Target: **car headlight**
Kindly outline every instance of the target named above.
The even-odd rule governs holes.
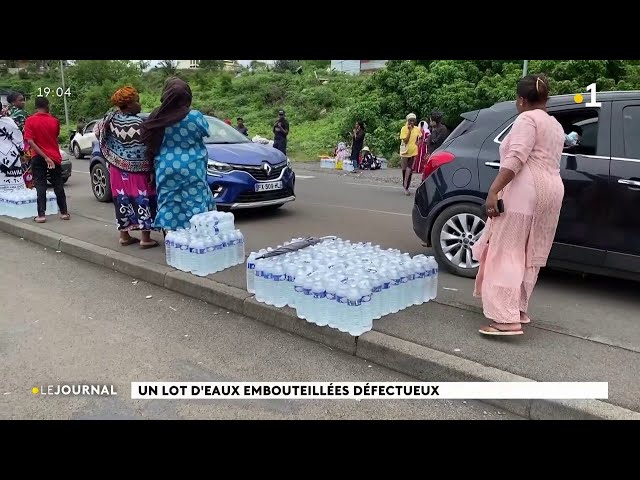
[[[286,163],[287,167],[291,168],[291,162],[288,156],[286,159]]]
[[[208,169],[217,172],[223,173],[228,172],[232,170],[231,166],[225,163],[221,162],[219,162],[209,159],[207,165]]]

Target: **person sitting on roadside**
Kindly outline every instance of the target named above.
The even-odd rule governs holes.
[[[117,107],[117,111],[108,113],[94,128],[94,133],[99,142],[101,152],[108,164],[111,188],[117,225],[120,235],[119,243],[124,247],[139,242],[141,249],[155,248],[159,243],[150,238],[157,207],[157,197],[152,177],[152,165],[146,157],[146,148],[142,141],[140,132],[143,119],[138,116],[141,110],[140,98],[136,89],[129,85],[116,91],[111,98],[112,103]],[[135,230],[141,230],[141,241],[129,234]]]

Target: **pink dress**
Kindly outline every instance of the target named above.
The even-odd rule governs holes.
[[[501,168],[512,170],[516,175],[499,196],[503,199],[505,212],[488,221],[480,239],[473,248],[473,256],[481,263],[475,282],[474,296],[482,298],[484,315],[497,323],[520,323],[520,311],[526,314],[530,297],[536,283],[540,267],[545,266],[555,235],[564,193],[564,187],[560,174],[560,164],[564,141],[564,131],[557,120],[542,110],[537,109],[520,114],[500,148]]]

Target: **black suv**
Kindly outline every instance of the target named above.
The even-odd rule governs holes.
[[[597,93],[599,107],[591,107],[584,103],[576,104],[572,95],[554,96],[549,99],[548,112],[557,118],[567,133],[574,131],[582,134],[579,143],[562,154],[561,171],[565,192],[559,223],[548,263],[550,267],[640,280],[640,91]],[[416,191],[412,217],[415,234],[428,246],[432,246],[437,260],[447,270],[460,276],[475,277],[479,265],[472,257],[471,248],[482,232],[486,218],[482,208],[489,188],[500,167],[499,146],[517,117],[515,102],[502,102],[489,108],[462,114],[463,121],[432,156],[433,163],[442,165],[431,173]]]

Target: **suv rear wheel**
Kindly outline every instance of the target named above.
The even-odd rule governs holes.
[[[445,208],[435,220],[431,233],[431,242],[438,263],[451,273],[469,278],[473,278],[477,275],[479,263],[473,258],[471,248],[480,237],[485,226],[484,213],[481,207],[472,203],[460,203]]]
[[[112,198],[109,173],[104,165],[97,162],[91,170],[91,185],[93,193],[96,199],[101,202],[110,202]]]

